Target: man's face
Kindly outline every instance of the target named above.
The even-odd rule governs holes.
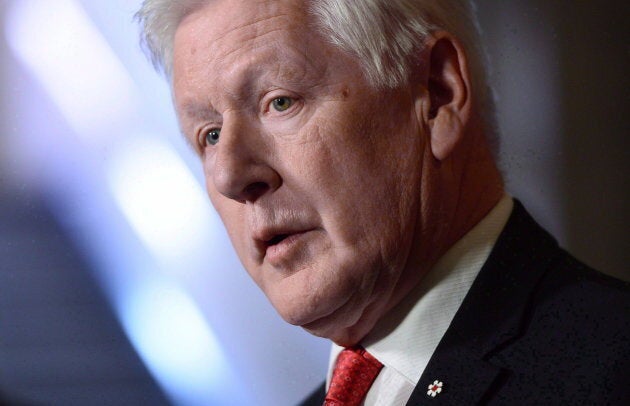
[[[328,44],[309,27],[304,4],[296,1],[214,0],[184,19],[176,32],[173,81],[175,102],[184,134],[201,154],[208,193],[223,221],[243,265],[286,321],[341,343],[349,343],[365,333],[388,307],[405,267],[417,228],[420,194],[420,176],[424,146],[422,132],[415,113],[413,96],[407,91],[376,91],[364,78],[356,60]]]

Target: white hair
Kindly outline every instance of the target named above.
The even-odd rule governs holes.
[[[486,57],[481,44],[480,32],[473,2],[469,0],[309,0],[309,9],[315,25],[328,41],[346,52],[356,55],[363,68],[363,72],[370,83],[379,88],[395,88],[407,84],[425,38],[436,30],[447,30],[461,42],[466,52],[472,79],[473,92],[477,98],[475,104],[485,122],[486,134],[494,150],[497,146],[493,97],[486,76]],[[177,27],[184,17],[210,0],[144,0],[141,8],[135,16],[142,28],[141,43],[157,70],[161,71],[170,79],[172,72],[174,35]]]

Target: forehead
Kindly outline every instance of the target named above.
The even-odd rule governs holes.
[[[174,41],[174,62],[175,76],[190,73],[185,70],[207,64],[209,68],[221,69],[232,68],[236,58],[241,59],[243,54],[253,57],[252,51],[258,51],[262,48],[273,48],[277,51],[292,49],[303,49],[305,44],[303,40],[308,34],[309,29],[304,3],[299,0],[211,0],[184,18],[176,30]]]
[[[190,138],[198,128],[210,122],[214,125],[222,125],[225,111],[234,110],[253,112],[260,107],[262,97],[275,89],[283,89],[309,99],[331,97],[338,94],[351,83],[357,86],[365,84],[359,60],[327,42],[310,23],[302,1],[296,0],[257,1],[245,0],[211,0],[208,4],[183,20],[176,33],[175,42],[172,86],[175,105],[182,133]]]
[[[339,52],[317,36],[311,28],[305,8],[307,3],[300,0],[211,0],[182,20],[176,31],[174,42],[173,77],[173,87],[176,104],[181,115],[183,106],[190,102],[200,105],[202,112],[208,104],[202,98],[214,95],[235,95],[239,93],[250,93],[255,89],[247,88],[264,76],[280,76],[287,81],[299,82],[316,75],[320,76],[326,72],[332,60],[331,55]]]

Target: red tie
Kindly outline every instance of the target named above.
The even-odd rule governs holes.
[[[329,389],[325,399],[324,406],[358,406],[364,398],[383,365],[365,350],[361,347],[354,347],[343,350],[338,356]]]

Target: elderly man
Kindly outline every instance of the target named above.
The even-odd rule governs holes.
[[[153,61],[164,70],[171,83],[182,132],[202,160],[209,196],[225,225],[243,265],[285,320],[333,342],[328,382],[308,399],[307,404],[345,405],[460,404],[627,404],[628,340],[628,287],[579,264],[531,219],[519,202],[506,195],[493,155],[492,102],[487,89],[475,20],[469,3],[462,0],[218,0],[198,1],[146,0],[138,14]]]

